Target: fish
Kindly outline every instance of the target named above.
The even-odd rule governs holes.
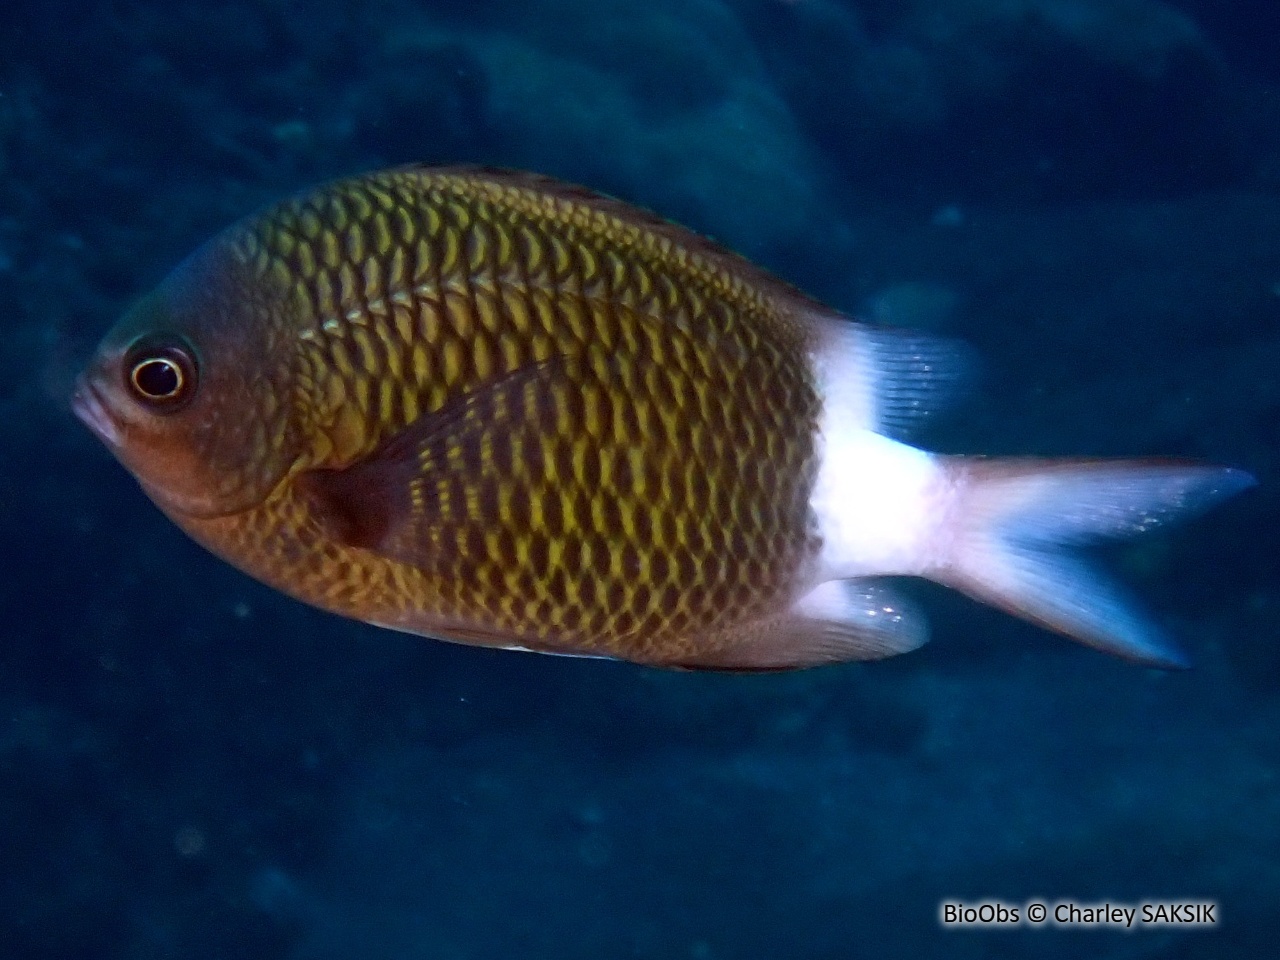
[[[705,237],[616,199],[529,172],[416,165],[338,180],[284,200],[226,229],[192,253],[108,332],[76,382],[71,407],[166,515],[200,544],[251,576],[302,602],[366,623],[444,640],[684,669],[770,671],[887,657],[919,648],[930,636],[926,618],[897,585],[900,578],[926,578],[1101,650],[1153,667],[1185,666],[1185,654],[1128,596],[1072,549],[1196,514],[1253,484],[1245,470],[1172,459],[991,458],[935,454],[910,442],[963,377],[965,350],[942,339],[853,320]]]

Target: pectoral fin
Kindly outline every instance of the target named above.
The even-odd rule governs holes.
[[[520,368],[459,397],[407,427],[370,457],[342,470],[315,469],[297,478],[298,490],[311,500],[314,515],[332,539],[349,547],[362,548],[405,563],[421,565],[429,531],[442,512],[465,510],[467,505],[450,501],[451,495],[473,488],[476,480],[493,469],[493,437],[537,430],[543,422],[555,422],[554,385],[564,379],[568,358],[558,356]]]

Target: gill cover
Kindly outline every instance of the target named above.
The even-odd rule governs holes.
[[[235,245],[225,236],[209,243],[172,272],[155,291],[136,304],[105,337],[83,379],[79,391],[92,399],[111,426],[104,439],[153,499],[169,512],[192,517],[215,517],[243,511],[266,500],[297,458],[288,402],[293,367],[285,339],[276,334],[285,320],[286,301],[261,279],[248,276],[251,268],[236,256]]]

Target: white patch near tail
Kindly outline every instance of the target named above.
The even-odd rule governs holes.
[[[940,522],[950,507],[945,472],[935,456],[867,430],[847,430],[833,422],[823,425],[822,461],[810,502],[824,539],[819,569],[824,580],[883,575],[922,575],[939,547],[937,540]]]
[[[819,425],[820,467],[810,501],[823,538],[820,572],[822,580],[882,575],[919,575],[930,563],[940,519],[947,512],[950,495],[938,457],[889,437],[930,416],[953,390],[967,364],[963,349],[947,342],[911,334],[822,318],[820,347],[813,359],[825,408]]]

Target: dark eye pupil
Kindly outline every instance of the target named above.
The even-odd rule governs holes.
[[[134,368],[133,379],[138,390],[148,397],[159,399],[173,397],[182,386],[182,374],[174,362],[164,357],[141,362]]]
[[[150,412],[158,415],[175,413],[185,408],[193,399],[199,383],[199,368],[193,350],[184,339],[175,335],[158,334],[142,338],[130,348],[122,360],[121,373],[125,388]]]

